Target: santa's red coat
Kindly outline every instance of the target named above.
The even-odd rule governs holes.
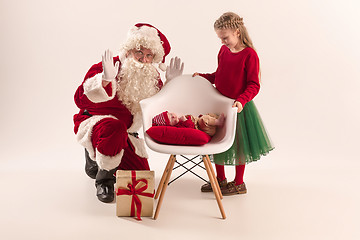
[[[122,169],[137,170],[148,169],[147,156],[142,140],[127,134],[133,130],[132,126],[134,121],[141,121],[141,119],[136,119],[126,107],[119,99],[116,92],[116,80],[114,80],[104,88],[102,86],[102,62],[92,65],[87,73],[82,83],[77,89],[74,98],[76,104],[81,111],[73,116],[74,124],[74,131],[77,137],[78,142],[88,150],[90,157],[97,162],[100,168],[108,170],[115,168],[121,163]],[[159,76],[157,87],[161,88],[163,84]],[[114,63],[119,61],[119,57],[114,57]],[[137,161],[136,163],[126,162],[121,160],[132,161]],[[118,134],[112,134],[115,130]]]

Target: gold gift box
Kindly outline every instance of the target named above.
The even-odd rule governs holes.
[[[115,186],[116,194],[116,216],[132,216],[136,217],[138,209],[139,203],[136,199],[137,198],[140,200],[141,210],[140,216],[153,216],[154,194],[155,185],[154,180],[154,171],[142,170],[118,170],[116,173],[116,182]],[[131,211],[133,207],[133,215]],[[147,188],[146,185],[146,181],[147,183]]]

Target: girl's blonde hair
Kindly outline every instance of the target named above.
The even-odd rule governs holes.
[[[240,36],[239,34],[239,38],[241,42],[244,46],[249,47],[255,50],[254,46],[246,28],[244,25],[243,20],[240,16],[235,13],[231,12],[227,12],[223,14],[215,21],[214,25],[214,29],[216,30],[223,29],[228,29],[235,30],[233,31],[239,30]],[[259,79],[261,79],[261,71],[259,68]]]
[[[239,38],[242,44],[255,50],[251,39],[245,26],[244,25],[243,20],[240,16],[235,13],[231,12],[226,12],[217,19],[214,24],[214,28],[215,30],[222,29],[226,29],[239,30],[240,35]]]

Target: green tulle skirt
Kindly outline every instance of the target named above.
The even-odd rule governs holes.
[[[270,139],[262,122],[261,118],[253,101],[249,101],[245,106],[241,112],[237,114],[237,122],[236,133],[235,137],[234,142],[230,149],[222,153],[210,156],[210,158],[214,163],[222,165],[237,165],[244,164],[259,160],[261,156],[267,155],[274,147]]]

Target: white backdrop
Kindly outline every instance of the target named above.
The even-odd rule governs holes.
[[[357,15],[360,5],[356,0],[304,0],[288,1],[284,0],[262,1],[223,0],[218,2],[202,1],[118,1],[112,0],[96,1],[0,0],[0,28],[1,34],[0,59],[1,154],[2,172],[35,170],[39,171],[84,168],[83,149],[76,143],[73,132],[72,115],[78,111],[73,101],[73,95],[91,64],[101,61],[101,55],[107,47],[117,54],[120,45],[123,41],[130,26],[138,22],[147,22],[159,28],[168,38],[172,47],[167,63],[171,57],[178,56],[186,63],[184,73],[203,72],[213,72],[216,68],[217,53],[221,45],[213,30],[213,22],[225,11],[234,11],[241,15],[257,50],[261,62],[262,88],[255,101],[276,147],[271,159],[264,164],[270,168],[273,163],[293,169],[306,177],[306,170],[316,165],[320,170],[353,174],[360,166],[357,151],[359,143],[359,129],[360,51],[360,21]],[[351,181],[358,198],[358,176]],[[156,167],[157,162],[150,158],[150,165]],[[334,181],[338,180],[335,174]]]

